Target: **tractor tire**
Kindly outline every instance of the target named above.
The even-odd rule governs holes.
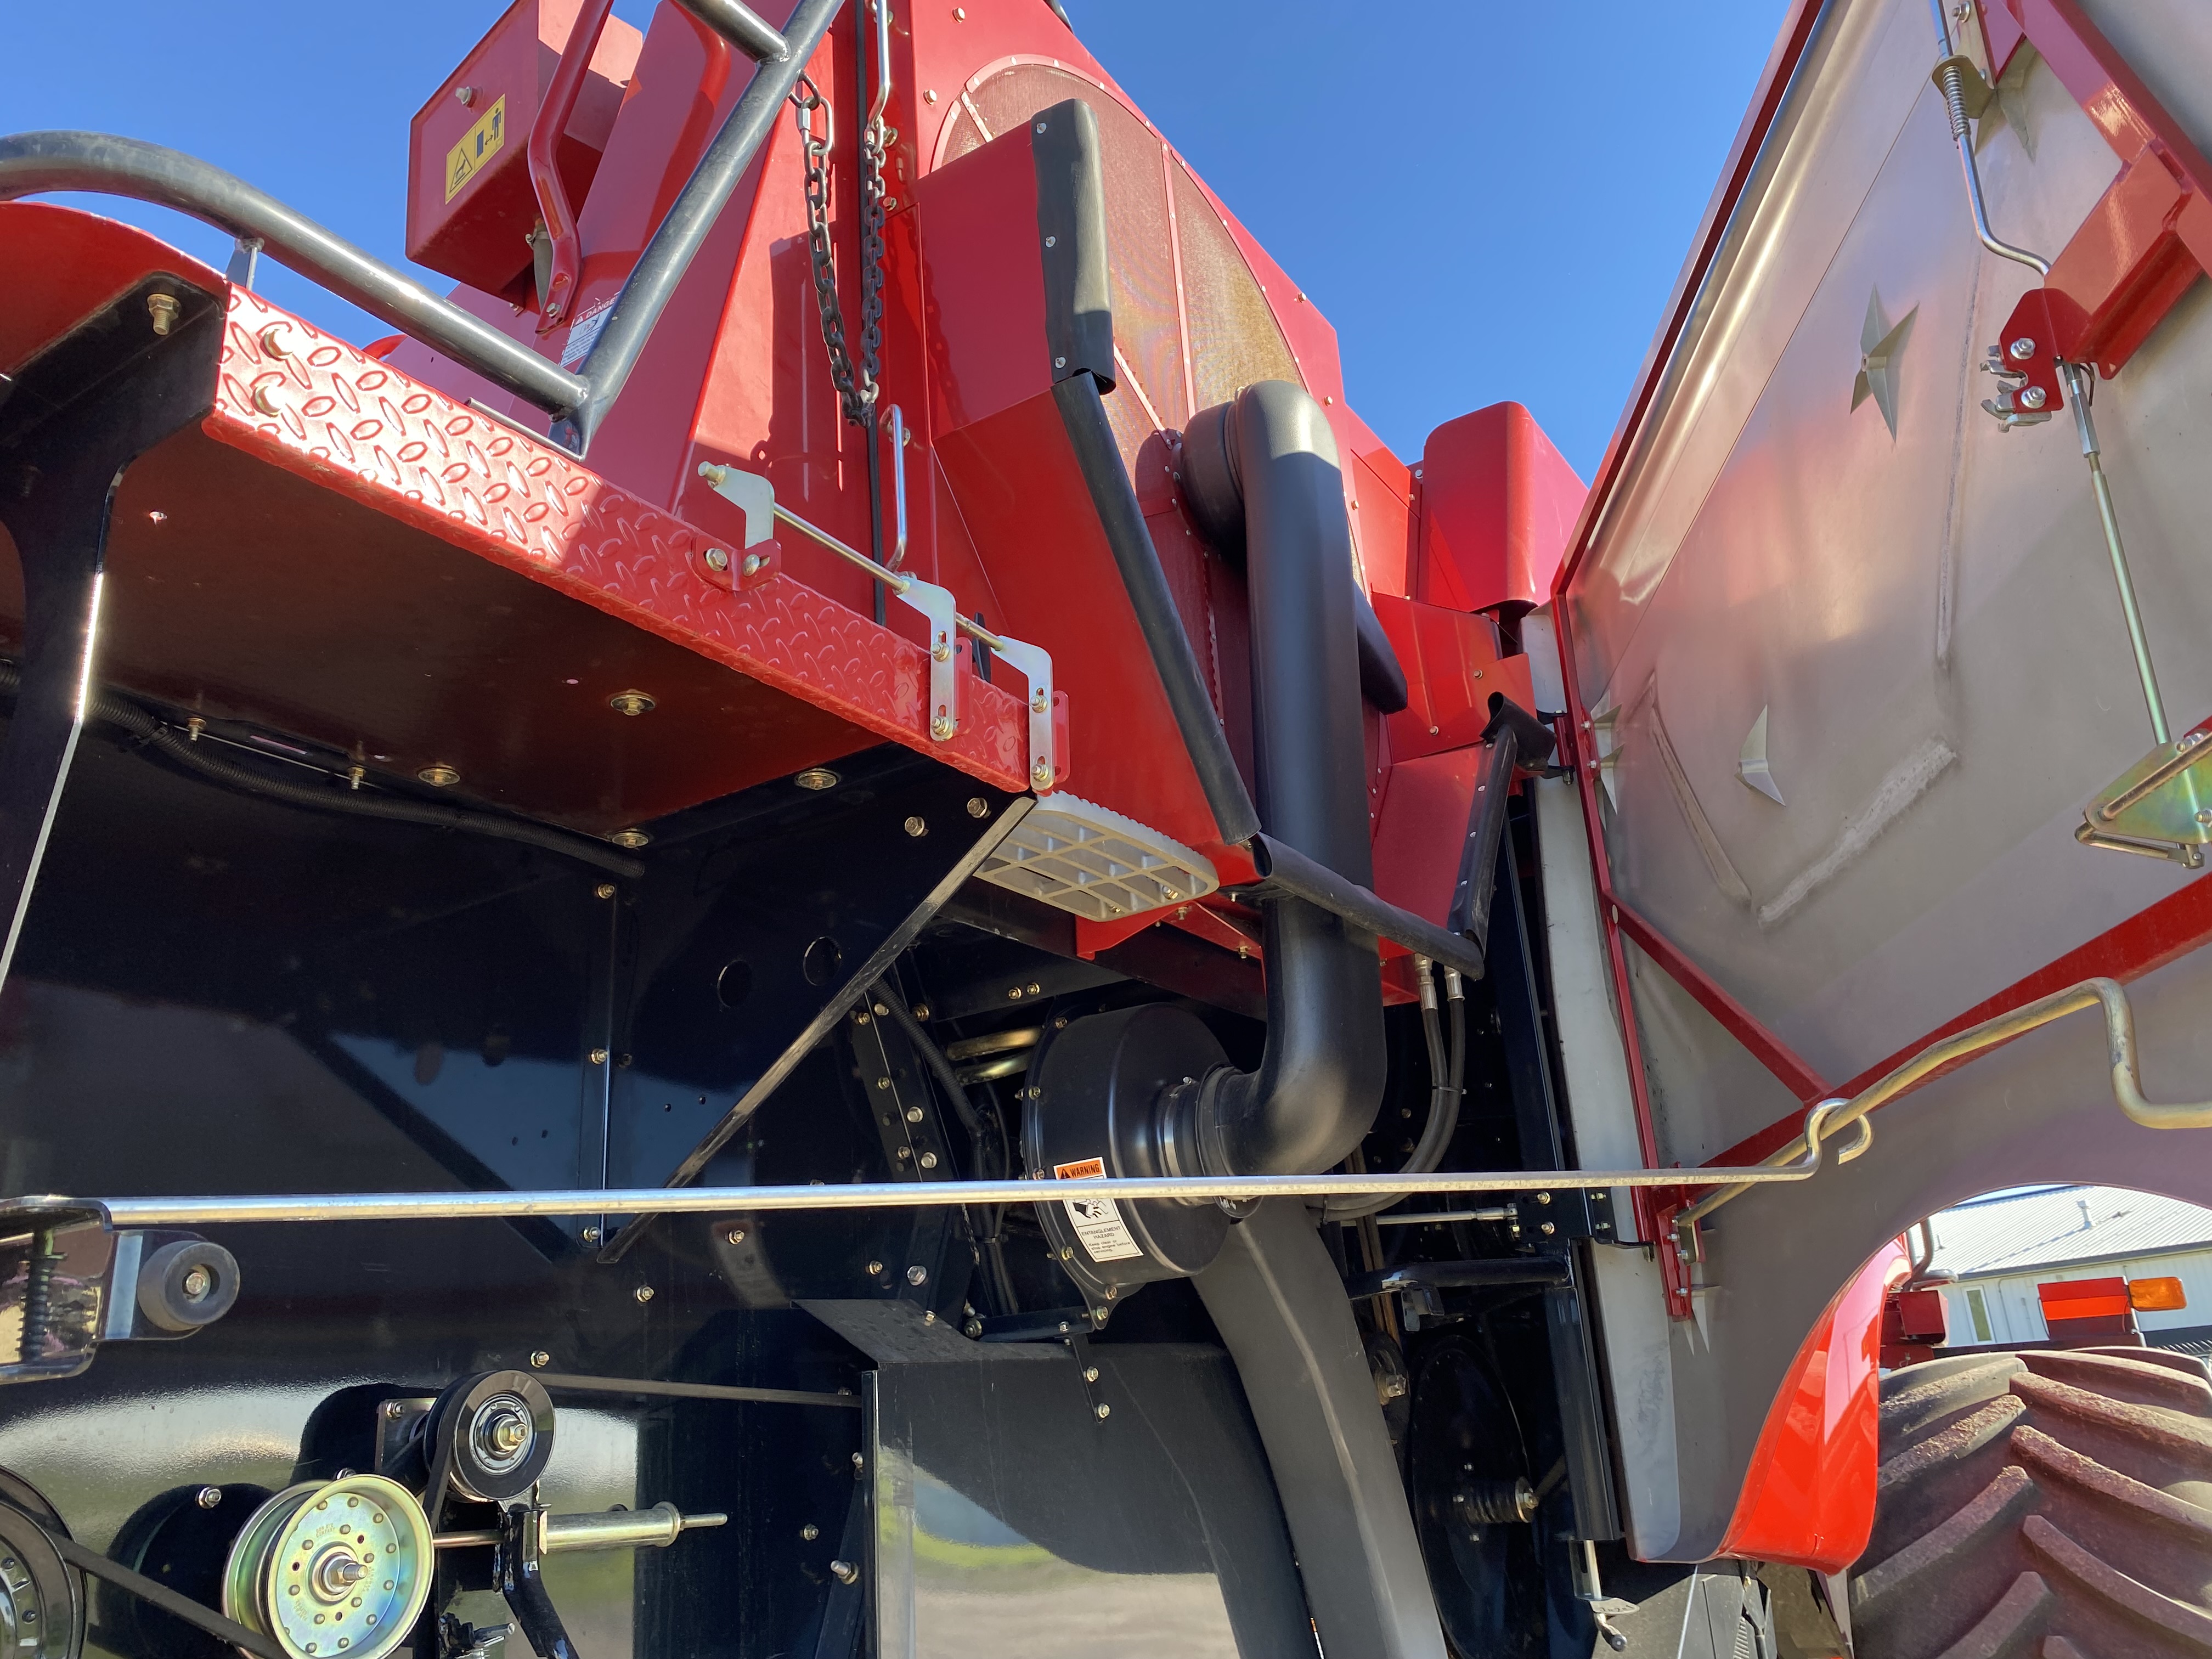
[[[1849,1620],[1857,1659],[2212,1659],[2212,1376],[2201,1361],[2152,1349],[1966,1354],[1902,1368],[1882,1379],[1876,1510],[1870,1544],[1850,1573]]]

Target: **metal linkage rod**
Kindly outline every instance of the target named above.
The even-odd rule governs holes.
[[[2082,453],[2088,465],[2107,552],[2118,587],[2132,650],[2155,742],[2162,745],[2171,741],[2166,715],[2150,654],[2144,623],[2122,540],[2110,483],[2101,464],[2101,452],[2091,411],[2092,372],[2076,362],[2063,362],[2059,366],[2075,422]]]
[[[1528,1190],[1537,1188],[1680,1187],[1687,1176],[1753,1185],[1806,1180],[1820,1168],[1822,1152],[1814,1146],[1793,1163],[1692,1172],[1668,1170],[1497,1171],[1432,1174],[1109,1178],[1073,1183],[1024,1179],[704,1188],[120,1198],[99,1201],[118,1227],[213,1225],[254,1222],[377,1221],[688,1212],[727,1214],[1045,1202],[1064,1198],[1195,1201]]]
[[[1934,76],[1944,97],[1954,143],[1960,155],[1977,234],[1984,247],[2004,258],[2027,265],[2048,276],[2050,263],[2033,252],[2001,240],[1990,228],[1974,155],[1971,118],[1966,105],[1966,76],[1972,64],[1955,52],[1944,9],[1946,0],[1929,0],[1942,54]]]
[[[1860,1139],[1838,1156],[1841,1163],[1857,1156],[1871,1135],[1865,1115],[1916,1086],[1936,1073],[2078,1011],[2101,1005],[2104,1012],[2113,1096],[2121,1110],[2135,1123],[2157,1129],[2212,1127],[2212,1103],[2160,1103],[2146,1100],[2142,1087],[2131,1008],[2124,988],[2110,978],[2096,976],[1930,1044],[1866,1089],[1850,1097],[1822,1101],[1808,1110],[1805,1131],[1770,1157],[1769,1164],[1782,1165],[1817,1152],[1820,1140],[1847,1127],[1858,1126]],[[1679,1213],[1674,1225],[1686,1230],[1749,1188],[1740,1171],[1678,1170],[1675,1179],[1683,1184],[1716,1182],[1715,1188]]]

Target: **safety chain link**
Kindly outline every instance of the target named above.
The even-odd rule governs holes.
[[[838,394],[846,421],[866,427],[878,392],[882,270],[881,148],[872,148],[865,135],[862,144],[862,307],[861,361],[856,370],[847,341],[830,235],[829,162],[835,131],[834,109],[806,76],[800,75],[791,94],[805,156],[805,191],[812,272],[833,385]],[[813,115],[821,110],[823,133],[817,137]]]

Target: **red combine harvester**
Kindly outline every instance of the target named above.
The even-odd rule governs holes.
[[[240,180],[167,148],[82,131],[0,138],[0,1620],[22,1659],[421,1659],[1173,1654],[1425,1659],[1591,1654],[2081,1659],[2212,1650],[2212,1376],[2110,1319],[2098,1346],[1953,1353],[1908,1233],[1935,1210],[1999,1185],[2094,1180],[2212,1203],[2207,1085],[2212,702],[2205,380],[2212,367],[2212,36],[2190,6],[2096,0],[1796,0],[1615,441],[1588,492],[1517,404],[1447,422],[1409,469],[1346,407],[1332,330],[1042,1],[664,0],[641,35],[600,0],[516,0],[412,124],[407,249],[459,286],[441,298]],[[66,190],[166,204],[237,239],[221,273],[120,222],[27,198]],[[357,346],[258,295],[261,258],[301,271],[398,331]]]

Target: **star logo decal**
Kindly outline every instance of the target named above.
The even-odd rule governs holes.
[[[1851,407],[1854,411],[1871,397],[1876,404],[1893,440],[1897,431],[1898,365],[1917,313],[1917,306],[1893,326],[1887,321],[1878,289],[1871,292],[1862,332],[1860,368],[1854,384]]]

